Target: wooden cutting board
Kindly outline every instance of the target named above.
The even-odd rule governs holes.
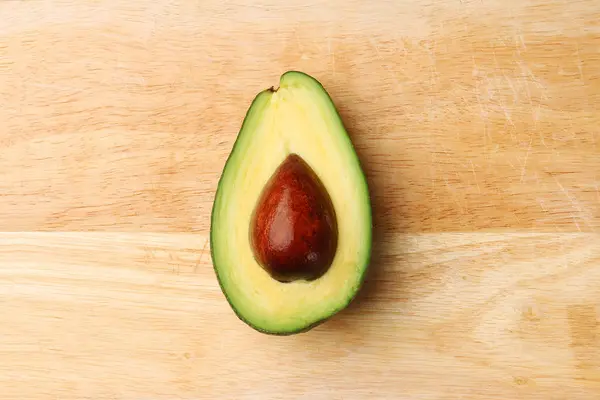
[[[0,399],[188,400],[203,399],[492,399],[595,400],[600,398],[600,81],[600,3],[594,1],[443,0],[345,1],[97,0],[0,2]],[[277,83],[280,74],[291,68],[313,74],[329,90],[349,130],[367,174],[373,202],[375,238],[372,270],[363,291],[349,309],[307,334],[282,338],[258,334],[237,320],[220,292],[212,269],[208,242],[210,210],[219,176],[251,99],[261,90]]]

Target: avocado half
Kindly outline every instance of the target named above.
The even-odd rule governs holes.
[[[346,307],[356,295],[364,280],[371,256],[372,228],[371,206],[367,182],[356,153],[339,115],[329,95],[318,81],[305,73],[289,71],[281,75],[279,89],[270,88],[259,93],[250,106],[219,180],[212,211],[210,236],[212,261],[221,289],[237,316],[254,329],[267,334],[287,335],[307,331]],[[328,271],[318,279],[281,282],[274,279],[259,265],[253,254],[249,231],[253,213],[263,188],[278,167],[291,154],[299,155],[316,173],[330,196],[337,217],[338,231],[337,249]]]

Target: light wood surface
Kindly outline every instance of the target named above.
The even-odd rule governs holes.
[[[190,400],[201,399],[492,399],[597,400],[600,396],[600,54],[600,4],[596,1],[289,1],[108,1],[0,1],[0,358],[0,399]],[[210,210],[219,175],[251,99],[290,68],[311,73],[325,85],[340,111],[367,172],[374,208],[375,242],[371,275],[355,303],[347,310],[308,334],[282,338],[257,334],[236,319],[221,293],[212,270],[208,242]]]

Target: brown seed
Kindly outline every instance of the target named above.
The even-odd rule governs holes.
[[[336,216],[330,197],[317,175],[303,159],[295,154],[291,154],[281,164],[267,183],[257,203],[254,213],[250,232],[253,251],[258,262],[273,278],[283,282],[288,282],[299,279],[314,280],[323,275],[330,267],[336,252],[338,236]]]

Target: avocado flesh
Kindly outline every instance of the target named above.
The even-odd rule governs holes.
[[[317,80],[303,73],[291,71],[281,75],[279,88],[265,90],[257,95],[250,107],[219,181],[211,217],[211,254],[215,271],[222,290],[237,316],[258,331],[274,334],[289,334],[305,331],[330,317],[348,305],[361,286],[370,259],[372,231],[371,222],[371,208],[367,184],[359,161],[341,120],[328,94]],[[327,272],[317,279],[280,282],[273,278],[258,263],[253,254],[250,236],[253,213],[263,189],[275,171],[290,154],[297,154],[315,171],[330,197],[337,216],[338,234],[337,251]]]

